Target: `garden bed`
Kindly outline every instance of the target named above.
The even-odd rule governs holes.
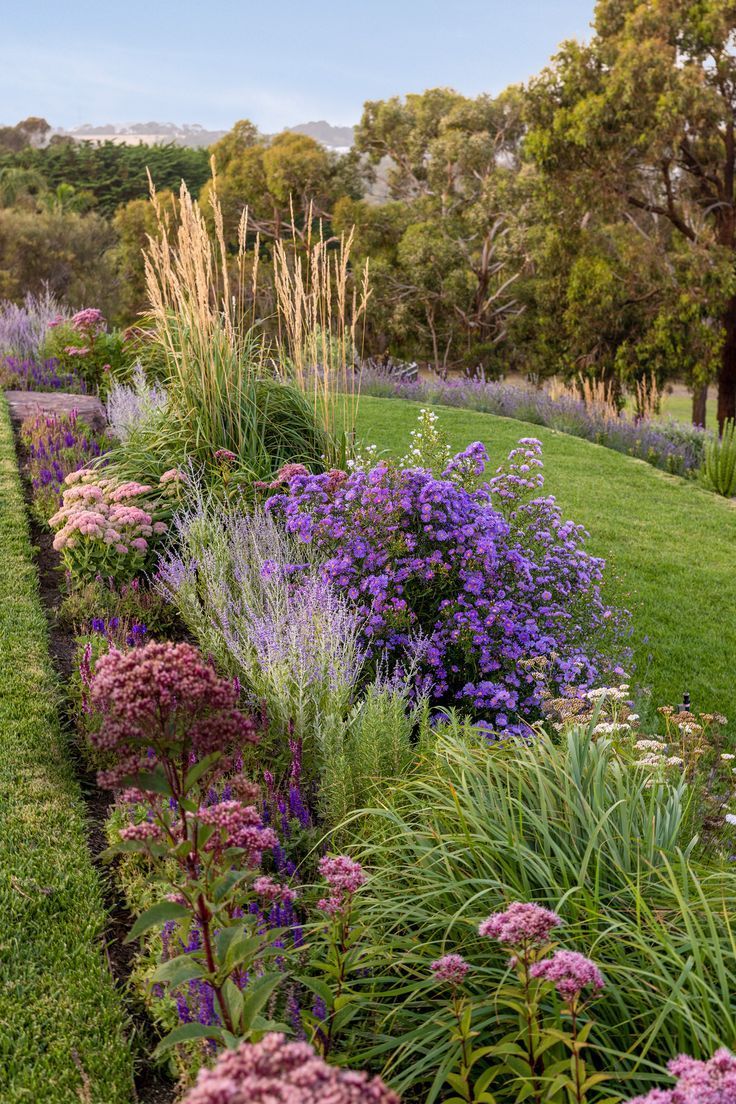
[[[84,804],[61,731],[57,709],[58,692],[49,655],[47,626],[41,606],[7,406],[3,400],[0,410],[0,637],[0,803],[3,809],[0,832],[0,897],[3,919],[0,1000],[3,1045],[0,1055],[0,1097],[9,1103],[34,1098],[60,1104],[86,1100],[108,1104],[128,1103],[133,1093],[132,1064],[121,997],[115,990],[102,943],[107,921],[100,882],[89,854]]]

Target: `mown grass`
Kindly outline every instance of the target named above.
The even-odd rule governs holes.
[[[644,462],[555,431],[514,420],[445,407],[434,407],[453,448],[459,450],[473,440],[483,440],[494,462],[500,462],[522,436],[536,436],[544,445],[546,489],[557,497],[566,516],[582,523],[591,534],[588,549],[608,560],[607,600],[632,611],[635,681],[652,688],[653,705],[681,701],[683,691],[689,690],[696,709],[721,711],[736,723],[736,681],[733,672],[736,655],[736,582],[736,507],[692,482],[660,472]],[[406,452],[409,432],[415,425],[420,404],[396,400],[362,398],[358,430],[365,439],[398,456]]]
[[[124,1035],[124,1015],[108,969],[101,940],[105,919],[99,884],[86,844],[82,800],[65,750],[57,716],[55,683],[49,656],[46,623],[40,603],[7,406],[0,395],[0,918],[0,1100],[5,1104],[23,1104],[42,1100],[49,1104],[128,1104],[133,1097],[132,1060]]]

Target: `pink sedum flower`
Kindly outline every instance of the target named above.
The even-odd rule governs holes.
[[[537,946],[547,943],[552,931],[563,924],[561,918],[553,911],[533,903],[514,902],[505,911],[492,914],[479,925],[479,934],[483,937],[496,940],[504,944],[515,947],[531,944]]]
[[[182,1104],[399,1104],[399,1098],[377,1077],[328,1065],[306,1042],[287,1042],[284,1035],[272,1033],[256,1044],[243,1043],[235,1050],[223,1051],[213,1069],[200,1069],[196,1083],[184,1098]]]

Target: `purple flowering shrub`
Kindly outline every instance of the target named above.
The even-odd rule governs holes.
[[[312,475],[300,469],[289,476],[284,492],[268,499],[267,507],[282,519],[288,532],[314,547],[323,558],[322,576],[353,600],[364,623],[368,658],[386,657],[399,664],[409,655],[419,656],[416,687],[439,704],[461,706],[491,721],[500,732],[528,732],[525,722],[540,715],[541,689],[528,665],[537,656],[547,656],[548,690],[589,686],[614,666],[603,651],[618,620],[605,605],[600,591],[604,562],[584,552],[584,529],[563,519],[554,498],[537,496],[543,484],[540,442],[524,438],[495,476],[473,489],[489,462],[484,446],[477,442],[450,461],[440,478],[423,469],[398,469],[383,463],[368,471]]]
[[[107,450],[109,443],[105,435],[94,431],[73,411],[68,414],[38,414],[25,419],[19,430],[20,441],[27,454],[27,467],[32,491],[33,511],[44,524],[61,506],[65,479],[70,473],[87,467],[92,460],[99,457]]]

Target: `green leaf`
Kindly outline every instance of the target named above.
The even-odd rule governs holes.
[[[267,1003],[273,991],[283,982],[285,975],[280,973],[263,975],[249,986],[243,1008],[243,1024],[246,1030],[252,1025],[255,1019]]]
[[[195,1040],[208,1038],[217,1041],[221,1040],[221,1030],[216,1027],[210,1027],[197,1023],[187,1023],[176,1028],[161,1040],[154,1052],[154,1057],[158,1057],[179,1044]]]
[[[190,954],[182,954],[163,963],[157,968],[152,976],[152,981],[166,983],[174,988],[194,978],[201,978],[206,974],[201,964]]]
[[[240,988],[233,982],[231,978],[227,978],[224,983],[222,988],[222,992],[224,1000],[229,1012],[232,1024],[236,1025],[240,1024],[243,1011],[244,1001],[244,995]]]
[[[162,771],[158,770],[151,773],[127,776],[120,784],[120,789],[133,788],[149,791],[167,796],[172,796],[170,787]]]
[[[170,920],[178,920],[191,916],[190,910],[180,904],[169,901],[161,901],[145,911],[138,917],[125,940],[126,944],[131,942],[152,927],[159,926]]]
[[[184,789],[187,793],[219,759],[222,753],[216,752],[208,755],[199,761],[188,771],[184,781]]]

